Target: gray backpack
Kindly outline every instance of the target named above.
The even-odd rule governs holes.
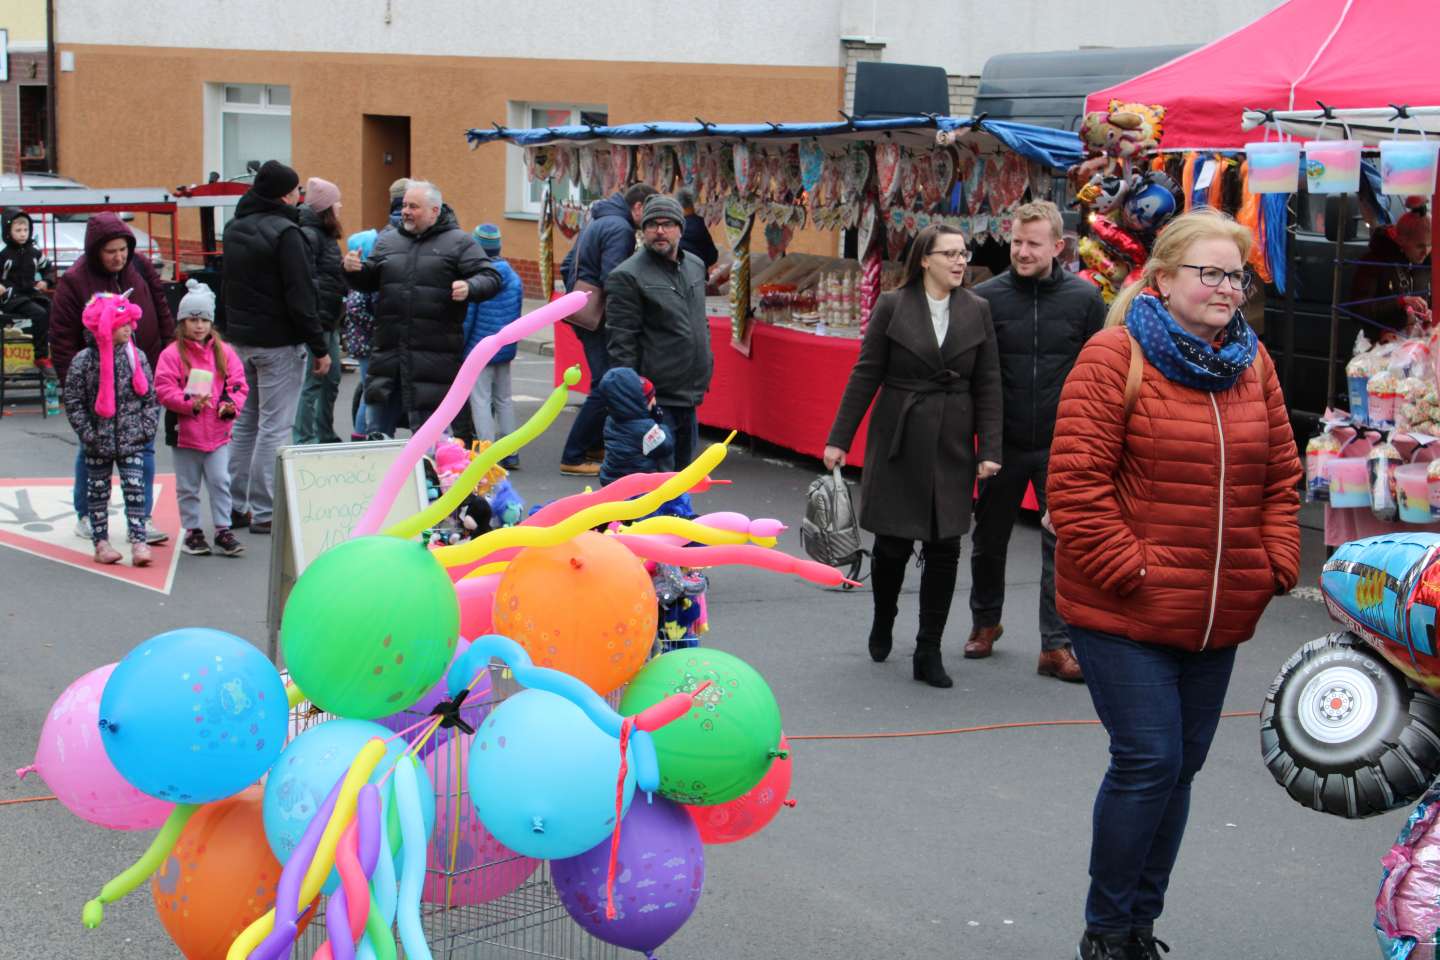
[[[805,512],[800,527],[802,543],[806,552],[812,559],[833,567],[849,569],[847,576],[852,580],[857,580],[865,552],[861,549],[860,530],[849,488],[837,467],[828,475],[821,475],[810,484],[807,494]]]

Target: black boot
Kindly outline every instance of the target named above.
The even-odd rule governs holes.
[[[944,669],[941,653],[941,644],[955,587],[959,553],[959,538],[949,540],[926,542],[923,551],[923,568],[920,587],[919,629],[913,661],[913,679],[941,688],[953,687],[953,682]]]
[[[905,568],[908,556],[897,558],[882,556],[878,551],[871,557],[871,579],[874,610],[868,645],[870,655],[876,663],[885,661],[892,649],[892,632],[898,609],[898,599],[903,583]]]

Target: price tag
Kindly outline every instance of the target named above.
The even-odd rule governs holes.
[[[644,454],[648,455],[656,448],[663,443],[666,437],[663,427],[657,423],[645,434],[642,440],[642,450]]]

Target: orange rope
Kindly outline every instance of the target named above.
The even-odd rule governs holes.
[[[57,800],[58,798],[52,794],[47,796],[40,796],[20,798],[14,799],[0,800],[0,806],[4,806],[28,803]]]
[[[1034,721],[988,724],[968,727],[923,731],[861,734],[785,735],[789,741],[850,741],[925,737],[1013,729],[1060,726],[1093,726],[1101,724],[1098,719],[1084,720],[1062,720]],[[1260,716],[1258,711],[1241,711],[1221,714],[1221,718],[1251,718]]]

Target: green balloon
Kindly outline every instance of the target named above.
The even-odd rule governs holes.
[[[630,682],[619,706],[623,715],[636,714],[676,692],[692,692],[708,679],[713,685],[697,696],[687,714],[652,733],[660,774],[660,793],[684,805],[719,805],[742,795],[761,781],[774,758],[781,736],[781,716],[773,693],[760,673],[739,658],[718,649],[694,648],[669,652],[647,663]]]
[[[456,591],[446,572],[425,546],[413,541],[386,536],[368,536],[346,541],[324,552],[301,573],[285,605],[280,634],[286,668],[306,698],[325,711],[347,718],[372,719],[396,713],[423,697],[444,674],[454,654],[459,630],[459,609]]]

